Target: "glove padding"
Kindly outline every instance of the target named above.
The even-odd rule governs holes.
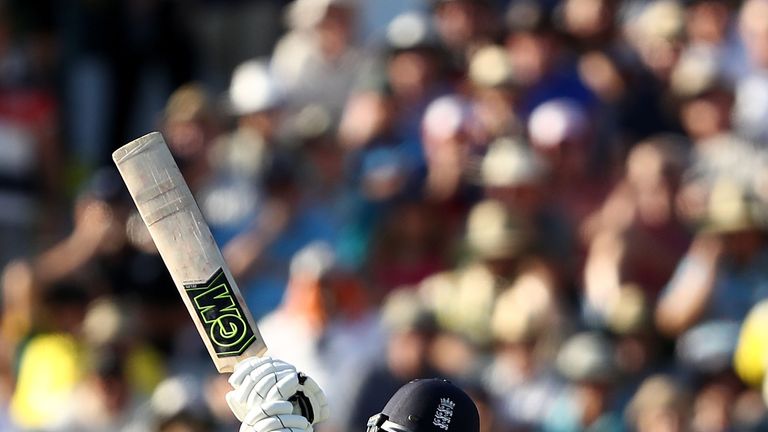
[[[305,417],[301,415],[293,413],[294,407],[292,403],[285,401],[266,401],[248,413],[245,418],[240,428],[240,432],[313,432],[313,427]]]
[[[260,406],[266,402],[277,401],[290,402],[293,407],[293,414],[298,414],[304,416],[310,424],[315,424],[324,420],[328,417],[329,411],[325,395],[313,379],[296,371],[295,367],[285,362],[267,357],[258,358],[254,357],[242,361],[235,366],[234,372],[229,380],[234,389],[226,394],[226,400],[234,414],[240,421],[244,421],[252,411],[261,412]]]

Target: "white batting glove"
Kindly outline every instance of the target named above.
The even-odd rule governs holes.
[[[315,424],[324,420],[328,417],[329,411],[327,401],[323,392],[312,378],[296,371],[295,367],[283,361],[266,357],[259,358],[253,357],[237,363],[229,380],[234,390],[227,393],[226,399],[232,411],[239,420],[244,422],[254,412],[259,413],[263,411],[262,406],[266,403],[276,401],[290,402],[292,407],[292,414],[304,416],[310,424]]]
[[[266,401],[255,409],[251,410],[246,416],[240,428],[240,432],[313,432],[313,427],[303,415],[293,413],[294,407],[292,403],[285,401]]]

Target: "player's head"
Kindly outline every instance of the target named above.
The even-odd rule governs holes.
[[[368,422],[367,431],[372,432],[479,432],[479,415],[475,404],[467,394],[449,381],[441,379],[421,379],[412,381],[399,389],[392,397],[381,412],[371,417]]]

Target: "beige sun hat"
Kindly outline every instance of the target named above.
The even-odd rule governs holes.
[[[614,347],[608,339],[596,332],[581,332],[568,339],[561,348],[556,359],[556,367],[565,377],[574,382],[582,382],[603,383],[612,381],[618,373],[614,355]]]
[[[491,143],[488,150],[481,163],[481,181],[484,186],[499,187],[505,187],[536,183],[543,177],[546,172],[545,162],[519,139],[512,137],[502,137]]]
[[[401,288],[390,293],[385,300],[381,312],[381,319],[386,329],[392,332],[423,331],[432,331],[437,328],[437,324],[435,314],[425,303],[416,290],[409,288]]]
[[[706,215],[703,222],[702,231],[709,233],[729,233],[763,228],[763,224],[761,223],[757,214],[758,204],[755,200],[748,197],[744,188],[736,181],[726,178],[722,178],[715,181],[709,197]]]
[[[485,200],[475,205],[470,211],[467,226],[467,241],[472,251],[481,257],[489,259],[513,257],[523,251],[529,240],[529,236],[524,227],[524,222],[513,214],[500,202],[493,200]]]
[[[506,50],[502,47],[498,45],[486,45],[475,52],[471,57],[469,63],[469,77],[472,83],[480,87],[497,87],[506,86],[514,84],[514,74],[512,63]]]
[[[685,11],[680,2],[673,0],[655,0],[657,1],[648,2],[630,23],[630,34],[636,39],[659,39],[670,40],[678,38],[683,35],[685,23]]]

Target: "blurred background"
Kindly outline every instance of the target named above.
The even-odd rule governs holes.
[[[178,432],[235,431],[239,426],[223,400],[230,386],[214,367],[109,157],[112,150],[152,130],[161,131],[186,177],[273,354],[316,378],[330,398],[332,417],[318,432],[359,432],[399,386],[417,377],[446,376],[469,391],[480,408],[483,431],[768,431],[766,370],[768,349],[768,0],[293,0],[23,0],[3,0],[0,11],[0,431],[128,431]]]

